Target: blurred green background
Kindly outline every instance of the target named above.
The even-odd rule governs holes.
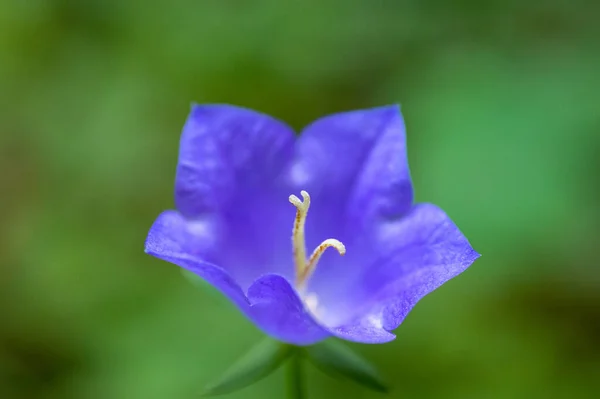
[[[600,389],[600,276],[598,248],[600,233],[600,44],[599,3],[585,0],[532,2],[513,0],[476,1],[314,0],[292,1],[211,0],[129,1],[107,0],[0,0],[0,398],[152,399],[187,398],[216,377],[263,335],[215,292],[199,290],[184,280],[176,267],[142,253],[147,230],[161,210],[173,207],[172,193],[179,136],[191,102],[226,102],[263,110],[299,128],[327,113],[401,102],[408,129],[409,156],[418,200],[443,206],[483,256],[464,274],[422,300],[397,331],[397,340],[384,346],[351,345],[376,364],[396,388],[390,398],[596,398]],[[360,387],[309,371],[309,398],[383,398]],[[282,398],[284,391],[283,374],[279,372],[230,398]]]

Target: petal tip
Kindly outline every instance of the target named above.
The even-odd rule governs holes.
[[[392,112],[400,113],[401,111],[401,104],[399,103],[392,103],[390,104],[385,105],[378,107],[378,108]]]
[[[473,263],[482,256],[481,254],[471,247],[467,252],[465,255],[466,261],[469,265]]]
[[[391,118],[393,117],[397,117],[402,118],[401,105],[398,103],[392,103],[394,104],[390,104],[377,107],[370,109],[373,111],[380,112],[385,115]]]
[[[144,243],[144,248],[143,250],[145,254],[151,254],[150,251],[148,243],[148,239],[147,237]]]

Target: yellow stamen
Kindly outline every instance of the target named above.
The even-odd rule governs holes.
[[[296,276],[298,276],[302,273],[305,266],[306,259],[305,236],[304,231],[306,218],[310,204],[310,197],[306,191],[300,191],[304,201],[302,201],[294,195],[290,195],[289,200],[297,209],[293,230],[292,239],[293,254],[295,263],[295,268]]]
[[[344,244],[339,241],[335,239],[326,239],[314,250],[307,263],[302,280],[306,281],[313,273],[320,258],[327,248],[332,247],[336,249],[341,256],[345,255],[346,250]]]
[[[322,242],[313,252],[309,260],[306,259],[305,237],[304,231],[305,223],[310,203],[310,197],[306,191],[301,191],[303,201],[294,195],[290,195],[289,200],[297,209],[292,238],[293,252],[295,265],[296,283],[296,287],[301,291],[303,291],[308,280],[314,272],[319,259],[327,248],[333,247],[343,256],[346,251],[345,246],[339,241],[335,239],[328,239]]]

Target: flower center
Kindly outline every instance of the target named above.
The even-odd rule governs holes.
[[[314,272],[317,264],[320,258],[327,248],[333,247],[343,256],[346,251],[345,246],[339,241],[335,239],[326,239],[314,250],[309,258],[306,258],[305,235],[305,223],[310,203],[310,195],[305,191],[301,191],[302,201],[294,195],[290,195],[289,200],[297,209],[293,230],[292,239],[293,252],[295,267],[295,286],[301,294],[304,294],[307,282]],[[317,298],[315,294],[307,294],[305,300],[307,302],[311,302],[316,307]]]

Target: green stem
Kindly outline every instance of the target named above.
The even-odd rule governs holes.
[[[302,367],[302,356],[299,350],[296,349],[291,355],[289,361],[287,372],[287,376],[288,394],[290,399],[305,399],[306,397],[304,387],[304,375]]]

